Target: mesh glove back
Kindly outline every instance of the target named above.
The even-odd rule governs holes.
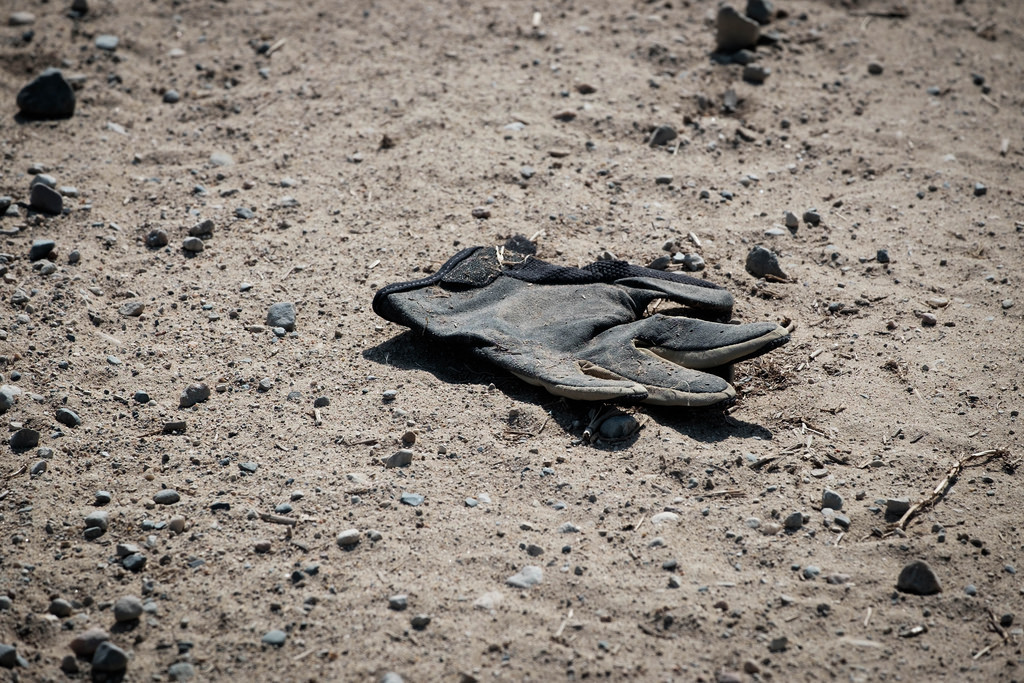
[[[428,278],[386,286],[376,293],[372,307],[379,316],[408,327],[430,339],[457,343],[532,384],[542,386],[555,395],[584,400],[640,402],[676,406],[707,406],[734,398],[735,390],[722,378],[707,371],[762,354],[788,341],[790,331],[774,323],[730,325],[681,316],[643,315],[654,299],[665,299],[718,316],[729,317],[734,299],[729,292],[709,282],[679,274],[643,268],[620,261],[599,261],[583,268],[558,267],[535,258],[535,245],[519,236],[500,248],[473,247],[460,251]]]

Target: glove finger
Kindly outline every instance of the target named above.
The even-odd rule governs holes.
[[[680,366],[693,369],[707,369],[720,367],[758,356],[788,342],[791,330],[772,322],[733,325],[709,322],[697,319],[659,315],[655,315],[636,322],[616,327],[595,338],[595,343],[616,345],[626,344]]]
[[[694,407],[707,406],[731,400],[735,397],[735,389],[724,379],[712,374],[684,367],[667,361],[643,348],[638,348],[630,341],[617,345],[599,344],[588,349],[585,354],[588,360],[618,376],[641,384],[646,388],[647,398],[642,402],[657,405]]]
[[[485,347],[476,351],[480,356],[507,370],[529,384],[540,386],[555,395],[577,400],[639,402],[647,398],[647,389],[642,385],[588,362],[579,362],[568,358],[552,357],[538,358],[522,354],[516,354],[494,347]]]

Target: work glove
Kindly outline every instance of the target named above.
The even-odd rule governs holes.
[[[659,298],[691,308],[698,315],[728,320],[734,303],[731,294],[717,285],[684,275],[634,266],[620,260],[599,261],[582,268],[556,266],[535,258],[536,245],[519,235],[500,247],[473,247],[461,250],[428,278],[385,286],[376,293],[372,307],[379,316],[410,328],[427,343],[458,344],[533,385],[541,386],[556,395],[581,400],[628,402],[672,406],[706,406],[734,399],[736,390],[715,371],[724,374],[732,363],[757,356],[788,342],[790,329],[771,322],[738,325],[710,322],[701,318],[657,314],[644,317],[648,304]]]

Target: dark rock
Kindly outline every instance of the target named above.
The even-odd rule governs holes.
[[[812,209],[804,212],[803,217],[804,222],[812,226],[816,226],[820,224],[821,220],[821,216],[817,211]]]
[[[165,91],[162,97],[164,103],[174,104],[180,101],[180,94],[176,90],[170,89]]]
[[[103,641],[97,647],[92,659],[92,667],[94,671],[103,672],[117,672],[126,669],[128,662],[128,655],[124,650],[108,641]]]
[[[886,249],[879,249],[876,253],[876,261],[882,264],[886,264],[890,262],[890,255]]]
[[[664,145],[678,137],[678,133],[673,127],[666,125],[660,125],[654,129],[650,137],[649,144],[652,147],[660,146]]]
[[[163,247],[167,245],[169,241],[168,233],[161,229],[153,229],[148,234],[146,238],[146,245],[148,248],[155,249]]]
[[[110,636],[107,632],[100,628],[91,628],[77,635],[69,644],[71,650],[77,655],[84,658],[92,656],[95,652],[100,644],[109,640]]]
[[[47,258],[51,253],[55,247],[55,243],[53,240],[41,239],[33,241],[29,251],[29,261],[34,262]]]
[[[10,437],[9,442],[12,449],[16,451],[31,449],[38,445],[40,437],[40,433],[36,430],[29,428],[22,428],[15,432]]]
[[[754,48],[758,41],[760,30],[757,22],[741,14],[731,5],[726,4],[719,8],[717,19],[716,49],[720,52],[731,53],[743,49]]]
[[[974,184],[973,192],[974,196],[978,197],[983,196],[987,194],[987,187],[983,184],[979,182]]]
[[[182,408],[188,408],[198,403],[208,400],[211,394],[209,386],[204,383],[197,383],[188,386],[181,394],[179,400],[179,406]]]
[[[68,118],[73,115],[75,108],[75,95],[71,87],[58,69],[48,69],[21,89],[17,96],[17,106],[22,116],[31,119],[50,120]]]
[[[785,280],[789,278],[782,269],[779,263],[777,255],[773,252],[761,246],[755,246],[748,254],[746,261],[746,270],[755,277],[763,278],[762,277],[770,276]]]
[[[81,425],[82,421],[80,417],[74,412],[65,408],[61,408],[56,411],[55,418],[59,423],[69,427],[77,427]]]
[[[767,79],[771,72],[769,68],[756,64],[747,64],[743,70],[742,77],[745,82],[756,84],[762,84]]]
[[[29,203],[31,208],[37,212],[55,215],[60,215],[63,211],[63,199],[59,192],[41,183],[31,187]]]
[[[770,23],[775,11],[773,3],[769,0],[748,0],[745,13],[747,17],[757,22],[758,24],[763,25]]]
[[[278,302],[269,307],[266,319],[266,324],[271,327],[279,327],[283,328],[287,331],[294,331],[296,322],[296,314],[293,302]]]
[[[925,561],[917,560],[906,565],[900,573],[897,582],[897,590],[916,595],[933,595],[942,591],[940,583],[931,567]]]

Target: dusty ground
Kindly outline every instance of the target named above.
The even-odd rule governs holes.
[[[763,85],[744,83],[741,66],[714,64],[713,2],[615,3],[335,2],[93,2],[85,20],[69,20],[65,1],[8,0],[4,10],[34,12],[34,25],[0,28],[1,193],[26,203],[33,164],[79,192],[59,218],[20,213],[0,219],[8,269],[0,289],[0,374],[23,392],[2,421],[39,430],[44,451],[2,449],[0,587],[11,603],[0,615],[0,643],[14,645],[29,667],[0,671],[14,680],[89,679],[87,658],[69,675],[59,668],[75,635],[97,626],[130,655],[125,680],[374,680],[392,670],[408,681],[535,680],[1022,680],[1024,599],[1019,459],[1022,368],[1024,17],[1018,0],[909,0],[905,17],[884,2],[779,2],[779,43],[756,51],[771,73]],[[669,240],[707,260],[707,277],[734,291],[738,321],[791,318],[798,326],[790,345],[735,370],[742,397],[728,414],[639,409],[650,420],[633,441],[603,447],[580,443],[589,406],[562,401],[447,349],[431,348],[374,316],[368,304],[379,285],[421,276],[460,248],[540,231],[541,257],[575,266],[604,254],[648,264]],[[17,91],[49,65],[77,78],[77,113],[60,122],[15,122]],[[895,533],[884,515],[886,498],[924,499],[963,456],[1000,447],[1008,457],[966,468],[946,497]],[[897,574],[915,558],[932,565],[945,591],[927,598],[895,592]],[[759,283],[743,269],[754,243],[777,250],[792,283]],[[98,489],[111,492],[109,530],[95,541],[82,535]],[[296,302],[296,333],[279,338],[263,326],[269,305]],[[850,528],[825,527],[820,508],[826,486],[842,494]],[[57,272],[45,276],[26,258],[33,239],[55,239]],[[203,251],[190,257],[180,248],[189,228],[206,219],[216,226]],[[111,605],[124,595],[146,602],[141,620],[116,625]],[[383,469],[409,429],[417,434],[411,467]],[[199,380],[215,389],[209,401],[179,410],[179,393]],[[543,567],[542,583],[522,591],[505,580],[529,564]],[[121,565],[116,544],[136,544],[146,564],[136,573]],[[762,534],[795,510],[808,516],[799,532]],[[651,129],[674,126],[681,137],[663,148],[646,145]],[[816,207],[822,224],[765,233]],[[352,527],[363,533],[357,546],[342,551],[335,536]],[[149,250],[144,237],[156,228],[169,233],[169,247]],[[152,497],[165,486],[181,493],[180,503],[156,506]],[[262,520],[285,502],[294,528]],[[82,417],[74,429],[54,419],[62,406]],[[100,33],[121,39],[112,54],[93,45]],[[288,634],[281,648],[260,643],[274,628]],[[70,602],[70,616],[47,614],[55,597]],[[146,305],[138,318],[118,313],[131,300]],[[419,508],[399,503],[403,491],[425,496]],[[161,434],[164,423],[184,420],[185,433]],[[388,608],[396,593],[409,596],[404,612]],[[722,110],[729,89],[739,98],[734,112]],[[186,520],[182,534],[165,526],[175,516]]]

